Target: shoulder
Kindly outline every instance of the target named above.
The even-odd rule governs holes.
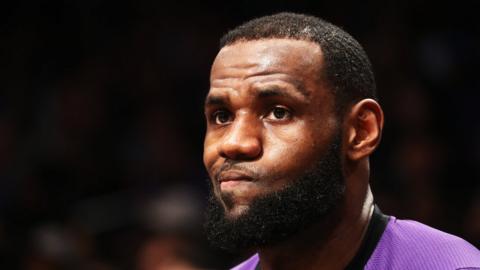
[[[245,261],[236,266],[230,269],[233,270],[255,270],[256,267],[259,261],[259,259],[258,254],[256,254],[254,255]]]
[[[375,250],[367,264],[366,269],[474,269],[480,269],[480,251],[472,245],[460,238],[433,228],[415,221],[407,220],[400,220],[393,217],[392,216]]]

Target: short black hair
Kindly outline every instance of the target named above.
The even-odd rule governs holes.
[[[324,61],[324,71],[319,75],[326,79],[327,84],[333,92],[338,113],[343,114],[350,104],[362,99],[367,98],[377,99],[376,90],[376,86],[371,64],[363,48],[352,36],[340,28],[322,19],[312,16],[300,14],[284,12],[276,14],[262,17],[251,20],[241,25],[230,31],[221,38],[220,43],[220,48],[233,44],[237,42],[266,39],[284,38],[309,41],[317,43],[320,47],[323,53]]]

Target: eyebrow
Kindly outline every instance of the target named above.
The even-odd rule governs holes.
[[[283,97],[298,98],[292,93],[299,93],[303,98],[307,99],[310,94],[303,89],[305,88],[296,87],[295,90],[290,90],[280,86],[272,85],[274,86],[269,86],[262,89],[262,88],[256,90],[256,94],[257,98],[262,99],[273,97]],[[228,97],[221,95],[209,94],[205,99],[204,107],[215,106],[221,107],[223,106],[227,106],[228,102]]]
[[[227,103],[224,96],[216,95],[208,95],[205,100],[205,104],[204,105],[205,107],[210,106],[226,106]]]
[[[295,86],[295,90],[301,94],[306,98],[308,98],[310,96],[310,92],[307,91],[303,82],[299,80],[295,79],[289,79],[288,82],[289,82]]]
[[[276,86],[270,86],[270,87],[263,89],[259,89],[257,92],[257,97],[259,98],[278,97],[289,97],[293,96],[289,93],[290,91],[284,89],[284,88]]]
[[[295,98],[293,94],[292,96],[291,90],[288,90],[282,87],[276,86],[269,86],[268,88],[260,89],[257,90],[257,94],[256,94],[258,98],[280,97],[291,97]],[[293,91],[299,93],[305,98],[309,97],[304,93],[300,91]]]
[[[286,82],[294,86],[295,87],[295,91],[300,93],[301,94],[306,98],[307,98],[310,96],[310,92],[308,91],[307,90],[304,84],[301,80],[291,77],[284,79]],[[256,73],[249,76],[248,77],[264,75],[271,75],[271,72],[258,72],[260,73]],[[274,88],[278,88],[280,87],[276,87]]]

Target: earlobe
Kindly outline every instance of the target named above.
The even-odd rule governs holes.
[[[348,128],[347,156],[351,160],[359,160],[370,155],[377,147],[380,141],[383,127],[383,112],[379,104],[375,100],[369,99],[363,99],[352,106],[352,107],[349,113],[346,117]]]

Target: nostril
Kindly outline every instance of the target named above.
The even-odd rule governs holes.
[[[225,158],[233,160],[253,160],[258,158],[262,152],[261,127],[257,123],[257,118],[246,114],[239,117],[237,117],[235,121],[230,125],[219,143],[219,155]]]
[[[252,160],[256,159],[260,156],[262,152],[262,148],[260,140],[253,138],[241,140],[233,141],[228,141],[222,144],[219,150],[220,154],[222,157],[234,160]]]

